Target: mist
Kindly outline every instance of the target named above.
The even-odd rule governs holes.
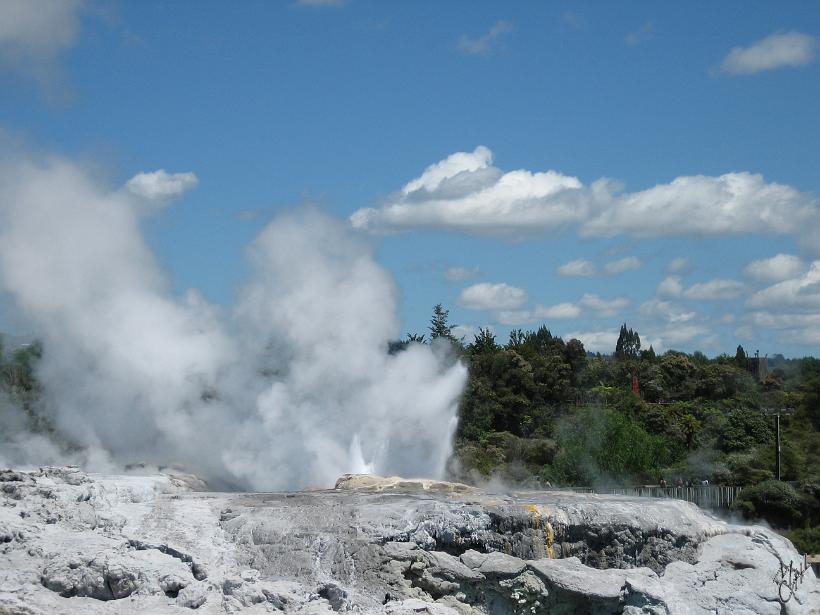
[[[76,462],[91,470],[110,471],[134,463],[176,465],[223,486],[259,490],[328,487],[343,472],[364,472],[440,477],[450,452],[458,401],[466,379],[466,369],[441,347],[413,344],[405,351],[389,355],[387,342],[400,338],[396,287],[390,274],[375,262],[372,245],[343,222],[306,206],[272,219],[246,250],[254,272],[229,308],[212,305],[193,288],[180,296],[172,291],[169,279],[142,236],[141,220],[156,210],[131,191],[111,188],[71,160],[17,156],[0,160],[0,286],[24,326],[42,340],[45,350],[37,371],[44,390],[39,411],[50,416],[57,430],[54,438],[28,433],[19,421],[0,416],[5,435],[0,440],[0,465]]]

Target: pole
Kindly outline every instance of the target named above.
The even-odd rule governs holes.
[[[776,478],[779,482],[781,479],[781,447],[780,424],[780,414],[775,415],[776,444]]]

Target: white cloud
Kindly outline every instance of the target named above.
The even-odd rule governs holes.
[[[684,290],[679,276],[669,276],[660,282],[657,291],[659,295],[669,297],[681,297],[694,300],[728,300],[740,297],[745,290],[745,286],[741,282],[727,279],[714,279],[706,282],[696,283]]]
[[[743,318],[743,329],[752,336],[760,329],[767,329],[781,331],[777,338],[781,342],[793,343],[799,345],[815,345],[820,343],[820,313],[805,313],[801,314],[761,311],[747,313]]]
[[[444,273],[445,279],[452,282],[461,282],[473,279],[478,276],[480,272],[478,267],[473,267],[469,268],[465,267],[449,267]]]
[[[73,46],[76,42],[80,30],[81,22],[80,15],[85,4],[83,0],[3,0],[0,4],[0,69],[6,68],[36,80],[43,84],[54,78],[59,71],[57,61],[60,54]]]
[[[583,236],[607,236],[626,235],[636,238],[683,236],[716,236],[750,234],[795,235],[810,247],[816,245],[820,226],[820,206],[817,198],[786,185],[765,181],[761,175],[742,172],[713,176],[684,176],[639,192],[625,193],[614,181],[602,179],[585,186],[576,178],[556,171],[534,172],[520,170],[505,172],[492,165],[492,152],[482,145],[471,153],[459,152],[432,166],[377,208],[361,208],[350,217],[353,226],[374,231],[398,231],[416,229],[450,230],[469,234],[520,237],[570,227]]]
[[[614,275],[628,271],[637,269],[641,267],[643,263],[638,257],[631,256],[609,262],[604,267],[604,272],[610,275]]]
[[[574,276],[585,277],[594,276],[597,272],[595,264],[587,260],[579,259],[571,261],[559,266],[557,270],[560,275],[567,276]]]
[[[495,316],[498,323],[503,325],[514,326],[528,324],[538,321],[548,320],[571,319],[579,317],[582,312],[581,308],[576,304],[566,302],[550,306],[536,305],[534,308],[525,310],[504,310],[497,312]]]
[[[475,234],[505,235],[537,232],[549,228],[555,228],[580,219],[578,208],[574,202],[582,185],[578,179],[555,172],[533,173],[523,170],[504,173],[491,165],[492,155],[489,149],[480,146],[471,153],[460,152],[426,169],[422,175],[410,182],[379,209],[369,208],[359,209],[350,218],[355,227],[374,230],[445,229]],[[568,191],[572,193],[567,202],[560,196]]]
[[[806,223],[820,222],[820,210],[817,199],[783,184],[766,183],[761,175],[739,172],[713,177],[703,175],[679,177],[668,184],[661,184],[643,191],[621,195],[611,206],[602,208],[582,226],[581,233],[585,235],[613,236],[617,234],[625,234],[638,238],[693,235],[700,236],[713,236],[755,233],[784,234],[802,234]]]
[[[597,315],[602,317],[615,315],[629,305],[630,300],[624,297],[618,297],[608,300],[602,298],[596,294],[585,294],[579,301],[579,305],[584,308],[589,309]]]
[[[653,299],[642,304],[639,309],[642,316],[652,319],[659,319],[671,323],[681,323],[690,321],[695,318],[696,314],[694,311],[687,311],[679,306],[667,301],[657,299]]]
[[[479,332],[482,327],[474,325],[456,325],[452,330],[451,334],[457,339],[462,340],[463,338],[465,345],[473,342],[475,337]],[[488,326],[482,328],[484,328],[494,332],[492,326]]]
[[[567,340],[572,339],[579,339],[583,344],[585,349],[590,352],[597,352],[609,354],[614,352],[618,337],[618,332],[614,330],[597,330],[595,331],[576,331],[568,332],[563,335],[563,339]]]
[[[744,270],[745,275],[762,282],[777,282],[792,278],[804,270],[805,265],[799,257],[782,253],[767,259],[756,260],[749,263]]]
[[[745,290],[745,286],[741,283],[737,281],[729,279],[714,279],[706,282],[693,284],[684,293],[684,297],[688,299],[701,300],[728,300],[735,299],[741,296]]]
[[[697,338],[706,338],[710,337],[711,331],[706,325],[690,323],[688,324],[677,324],[673,326],[668,326],[654,333],[652,343],[655,350],[668,349],[688,343]]]
[[[817,39],[809,35],[793,31],[774,33],[758,41],[747,47],[734,47],[722,62],[720,68],[720,72],[735,75],[747,75],[780,68],[801,66],[810,63],[814,58],[817,45]]]
[[[459,50],[467,54],[489,55],[494,52],[493,44],[496,39],[503,34],[510,32],[513,28],[511,23],[503,20],[498,20],[487,33],[477,38],[473,38],[466,35],[462,35],[459,40],[458,45]]]
[[[677,257],[672,259],[667,266],[667,271],[671,273],[681,273],[687,270],[690,264],[689,257]]]
[[[455,177],[462,173],[474,172],[487,167],[492,163],[492,153],[486,146],[479,146],[472,152],[459,152],[452,154],[445,159],[427,167],[420,177],[410,181],[402,188],[401,193],[406,196],[419,191],[431,192],[437,189],[444,181]]]
[[[169,174],[165,170],[161,169],[150,173],[141,172],[129,179],[125,186],[128,191],[148,201],[155,202],[167,202],[181,196],[186,192],[196,187],[198,180],[195,174],[191,172]]]
[[[577,318],[581,313],[581,309],[573,303],[565,302],[546,307],[544,306],[537,306],[534,311],[537,318],[542,319],[566,319]]]
[[[466,288],[461,293],[458,300],[460,305],[468,309],[481,310],[515,310],[519,308],[526,302],[527,296],[526,292],[522,289],[502,283],[479,283]]]
[[[820,310],[820,260],[816,260],[811,265],[809,270],[803,274],[791,279],[785,280],[754,293],[747,301],[747,305],[754,308],[790,309],[803,310]]]
[[[679,276],[669,276],[660,282],[657,291],[659,295],[674,297],[680,296],[683,292],[683,288]]]

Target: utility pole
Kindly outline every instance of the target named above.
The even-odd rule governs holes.
[[[794,408],[763,408],[763,412],[769,416],[774,416],[775,420],[775,477],[779,482],[781,479],[781,441],[780,418],[782,414],[786,415],[794,413]]]

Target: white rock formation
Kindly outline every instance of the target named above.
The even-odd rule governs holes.
[[[494,495],[447,483],[372,477],[342,477],[338,490],[274,494],[208,493],[193,478],[178,475],[120,476],[87,475],[74,468],[46,468],[32,472],[0,471],[0,615],[62,613],[201,613],[332,612],[461,614],[476,613],[603,613],[692,615],[817,613],[820,606],[820,584],[809,570],[786,604],[778,601],[776,577],[780,564],[801,559],[790,542],[764,528],[729,525],[685,502],[547,492]]]

